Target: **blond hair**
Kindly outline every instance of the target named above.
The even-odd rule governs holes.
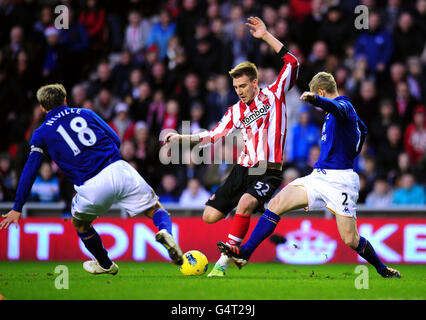
[[[64,99],[66,98],[67,92],[62,84],[49,84],[51,85],[46,85],[39,88],[36,95],[37,99],[41,106],[47,110],[51,110],[55,108],[64,104]]]
[[[321,89],[326,91],[326,92],[331,94],[333,93],[337,93],[337,85],[333,75],[327,72],[318,72],[312,79],[309,84],[310,91],[316,93]]]
[[[229,74],[233,79],[238,78],[244,75],[247,75],[251,81],[258,79],[258,71],[256,65],[251,62],[247,61],[243,61],[245,62],[240,63],[231,70],[230,69]]]

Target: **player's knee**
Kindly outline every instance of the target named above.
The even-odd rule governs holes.
[[[248,196],[246,197],[242,197],[237,207],[237,211],[236,212],[237,214],[246,215],[250,215],[255,210],[259,203],[257,199],[252,196]]]
[[[77,219],[73,217],[72,217],[71,221],[73,225],[77,232],[81,233],[89,231],[91,224],[91,222],[82,221]]]
[[[202,217],[204,222],[211,224],[215,223],[222,219],[225,215],[220,212],[217,210],[210,210],[206,209],[203,213],[203,215]]]
[[[268,210],[277,213],[280,207],[280,200],[278,195],[277,195],[270,200],[268,204]]]
[[[353,249],[356,249],[358,245],[359,239],[357,239],[356,235],[352,234],[345,234],[347,235],[343,235],[342,238],[343,242],[348,246]]]

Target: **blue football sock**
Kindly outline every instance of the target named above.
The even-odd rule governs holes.
[[[103,246],[102,241],[99,235],[93,227],[92,225],[91,227],[87,232],[81,233],[77,232],[80,238],[89,252],[96,258],[102,268],[107,269],[111,268],[112,262],[108,257],[108,253]]]
[[[380,259],[377,255],[374,249],[367,239],[361,236],[359,242],[358,246],[355,250],[358,254],[366,260],[375,267],[378,273],[381,274],[383,269],[387,267],[386,266]]]
[[[165,209],[161,208],[159,208],[154,212],[153,217],[153,221],[154,225],[159,229],[157,230],[167,229],[168,233],[172,234],[172,222],[169,214]]]
[[[253,231],[248,241],[243,245],[241,247],[243,253],[246,257],[248,259],[254,251],[261,243],[264,240],[269,236],[270,236],[275,229],[280,219],[278,215],[267,209],[264,213],[260,218]]]

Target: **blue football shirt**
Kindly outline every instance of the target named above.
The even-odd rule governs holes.
[[[367,127],[358,116],[352,104],[347,96],[339,96],[334,99],[330,99],[316,95],[316,99],[311,103],[327,112],[322,130],[320,146],[320,156],[314,167],[321,169],[353,169],[354,165],[354,160],[360,152],[367,133]]]
[[[110,164],[121,159],[120,146],[120,139],[107,123],[91,110],[78,108],[73,108],[63,105],[48,112],[45,120],[39,128],[35,130],[30,143],[31,147],[30,155],[22,173],[16,196],[14,210],[21,211],[23,205],[27,199],[41,163],[43,153],[47,152],[72,183],[78,186],[94,176]]]

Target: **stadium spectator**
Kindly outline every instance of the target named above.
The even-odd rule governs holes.
[[[395,191],[393,195],[393,199],[392,203],[396,205],[423,205],[426,203],[426,199],[424,187],[416,183],[415,176],[411,173],[404,173],[401,178],[400,187],[395,189]]]
[[[352,25],[348,24],[348,20],[344,19],[343,15],[339,6],[330,6],[325,16],[325,20],[321,24],[317,33],[317,34],[327,45],[329,53],[338,56],[342,56],[345,48],[344,44],[350,42],[352,37],[351,31]]]
[[[100,50],[105,45],[107,40],[106,19],[106,13],[104,8],[100,4],[99,0],[87,0],[83,9],[80,13],[79,17],[79,21],[86,29],[89,36],[91,49]]]
[[[415,23],[412,16],[409,12],[403,12],[398,19],[398,23],[394,31],[394,38],[393,42],[395,46],[395,53],[394,51],[395,58],[401,61],[406,61],[407,58],[411,56],[419,56],[424,48],[426,39],[425,35],[419,27]]]
[[[147,118],[147,125],[150,129],[155,135],[159,135],[166,110],[166,103],[163,90],[156,90],[153,95],[153,99],[149,107]]]
[[[116,132],[119,137],[121,141],[129,140],[133,139],[135,128],[135,122],[130,119],[128,115],[129,109],[128,104],[121,102],[116,105],[114,110],[116,115],[112,121],[108,123],[111,128]]]
[[[312,145],[309,151],[309,155],[304,167],[303,167],[299,169],[300,175],[301,176],[305,176],[309,174],[313,171],[315,163],[318,161],[320,153],[320,149],[319,145]]]
[[[4,56],[5,61],[12,62],[16,59],[19,52],[19,51],[24,50],[28,51],[30,48],[28,44],[24,41],[24,29],[19,25],[15,25],[10,31],[10,41],[8,45],[7,45],[3,48]],[[43,41],[44,39],[45,33],[43,33]]]
[[[49,27],[53,25],[54,19],[53,12],[52,8],[48,5],[44,5],[41,9],[38,14],[39,18],[33,25],[31,35],[40,42],[44,40],[44,38],[45,30]]]
[[[370,11],[368,21],[368,29],[357,38],[355,45],[355,56],[365,56],[370,70],[374,72],[383,72],[385,69],[391,58],[393,50],[393,43],[391,34],[385,29],[381,27],[381,19],[379,14],[374,11]]]
[[[111,93],[107,88],[102,88],[99,92],[99,94],[94,98],[93,105],[94,110],[106,121],[110,121],[112,119],[114,108],[117,105],[118,101]]]
[[[405,150],[410,157],[412,165],[418,165],[420,161],[425,155],[426,151],[426,116],[425,114],[426,110],[424,106],[420,105],[415,108],[413,118],[413,122],[409,125],[405,131],[404,136],[404,140]]]
[[[292,128],[292,153],[288,160],[292,161],[298,169],[302,168],[308,159],[309,154],[311,147],[318,144],[320,140],[320,131],[317,126],[310,122],[310,108],[306,106],[302,106],[299,110],[299,120],[297,124]]]
[[[187,51],[190,47],[192,38],[195,32],[195,28],[196,24],[199,19],[200,15],[200,9],[198,5],[196,0],[182,0],[182,9],[176,19],[177,27],[176,33],[182,41],[182,44]]]
[[[126,26],[124,44],[124,49],[128,50],[134,55],[139,55],[146,46],[147,39],[151,31],[152,25],[147,18],[144,18],[139,10],[131,10],[128,15],[128,25]]]
[[[177,179],[175,175],[171,174],[165,174],[161,179],[161,183],[159,189],[157,193],[160,198],[160,202],[163,204],[178,204],[180,196],[179,192]]]
[[[120,149],[122,155],[122,159],[128,162],[133,162],[135,161],[136,149],[133,141],[131,140],[127,140],[122,142]]]
[[[53,174],[52,165],[48,162],[44,162],[40,168],[40,173],[37,177],[32,187],[30,197],[34,200],[41,202],[47,203],[51,202],[58,201],[60,193],[59,190],[59,179]]]
[[[223,74],[220,74],[215,77],[214,84],[214,90],[211,92],[209,92],[206,98],[207,108],[207,114],[208,124],[217,123],[226,111],[228,107],[232,105],[237,101],[237,97],[234,90],[230,88],[229,77]]]
[[[367,196],[365,204],[370,207],[380,208],[381,207],[387,207],[392,204],[393,194],[388,182],[387,182],[386,178],[380,177],[374,181],[374,186],[373,190]]]
[[[361,82],[359,95],[355,96],[353,100],[356,107],[356,111],[358,115],[365,124],[366,124],[369,129],[376,118],[377,119],[378,110],[377,105],[379,104],[377,98],[377,93],[374,81],[372,80],[365,80]]]
[[[63,45],[59,44],[59,31],[54,27],[48,27],[45,31],[45,35],[47,46],[44,53],[43,62],[43,70],[42,74],[44,82],[54,83],[59,82],[63,82],[65,79],[64,75],[66,66],[67,59],[66,54],[67,54],[66,50]]]
[[[137,99],[139,96],[139,88],[141,84],[144,80],[144,76],[142,71],[138,68],[133,68],[130,73],[129,76],[128,80],[127,80],[122,84],[123,88],[121,92],[120,96],[130,94],[132,98],[133,99]]]
[[[100,90],[104,88],[110,90],[108,91],[112,92],[113,86],[113,80],[111,76],[111,68],[108,62],[106,61],[102,61],[98,64],[96,72],[96,79],[90,82],[87,90],[87,94],[89,98],[93,98],[94,97],[98,94]]]
[[[138,121],[135,125],[134,130],[135,153],[135,157],[134,159],[138,166],[144,173],[144,177],[146,181],[153,185],[158,185],[160,181],[158,174],[159,156],[158,158],[159,150],[159,140],[157,136],[152,136],[149,131],[148,127],[146,123],[142,121]]]
[[[407,59],[407,70],[408,72],[406,80],[409,85],[411,95],[417,100],[426,103],[426,78],[425,73],[422,69],[422,63],[420,57],[411,57]]]
[[[60,29],[59,42],[64,45],[64,46],[69,53],[69,61],[67,61],[67,78],[70,78],[69,82],[73,84],[81,80],[85,73],[88,71],[84,69],[85,65],[84,62],[87,57],[87,52],[90,46],[89,40],[89,36],[85,28],[75,17],[74,11],[70,8],[68,11],[68,28]],[[72,59],[74,59],[82,62],[78,64],[72,63]]]
[[[402,81],[397,84],[396,89],[396,106],[397,116],[399,117],[402,128],[405,129],[408,124],[412,121],[412,117],[415,106],[419,103],[412,97],[407,81]]]
[[[179,199],[179,205],[185,207],[203,207],[210,196],[210,193],[201,186],[199,179],[193,178],[188,181],[187,187],[183,191]]]
[[[389,33],[393,33],[395,27],[396,27],[401,8],[401,0],[387,0],[386,6],[380,11],[383,24],[385,28]]]
[[[398,164],[398,156],[403,150],[403,146],[400,126],[393,124],[388,127],[387,132],[387,140],[383,142],[378,146],[377,151],[377,156],[378,166],[387,173],[396,168]]]
[[[358,173],[359,177],[360,187],[359,191],[359,195],[357,203],[361,204],[365,204],[367,195],[371,192],[371,188],[369,188],[367,183],[365,175],[362,173]]]
[[[179,125],[180,125],[179,121],[180,117],[179,115],[180,111],[179,103],[176,99],[172,99],[167,101],[166,106],[166,110],[164,116],[163,122],[161,128],[161,130],[170,129],[177,130]]]
[[[11,157],[7,154],[0,154],[0,185],[1,189],[2,197],[1,201],[13,201],[14,199],[17,183],[17,178],[16,171],[12,168]]]
[[[204,91],[201,85],[199,76],[196,73],[192,72],[185,76],[184,83],[184,87],[181,94],[178,96],[180,108],[180,112],[183,117],[187,119],[189,118],[190,110],[191,107],[194,102],[198,102],[204,104]]]
[[[176,22],[171,21],[171,17],[169,12],[165,9],[160,12],[159,18],[159,22],[155,23],[152,28],[149,35],[146,44],[147,48],[152,45],[156,45],[159,50],[159,57],[162,61],[166,56],[168,43],[170,38],[175,34],[176,30]]]
[[[84,102],[87,98],[87,93],[85,87],[82,85],[78,84],[74,86],[73,87],[71,93],[70,105],[74,107],[82,107],[82,106]]]
[[[113,84],[112,90],[113,94],[121,98],[125,98],[124,97],[127,92],[125,91],[128,90],[128,81],[131,73],[133,69],[133,65],[131,51],[125,50],[121,52],[120,58],[120,62],[113,67],[111,71],[111,76]]]
[[[374,126],[369,127],[369,141],[375,146],[379,146],[381,142],[386,141],[386,133],[389,126],[397,120],[395,116],[395,109],[394,104],[392,99],[385,99],[380,102],[379,111],[379,115],[376,121]]]
[[[416,23],[420,28],[423,35],[426,34],[426,0],[416,0],[415,10],[413,13],[413,19],[414,17]]]
[[[138,87],[138,90],[136,98],[130,108],[130,114],[132,118],[136,121],[140,120],[145,121],[147,120],[148,110],[149,112],[149,107],[152,101],[151,94],[152,92],[151,87],[147,81],[143,81]]]
[[[204,106],[197,102],[196,102],[191,106],[190,117],[190,130],[191,134],[199,133],[202,129],[206,128],[205,118],[204,114],[205,114]]]

